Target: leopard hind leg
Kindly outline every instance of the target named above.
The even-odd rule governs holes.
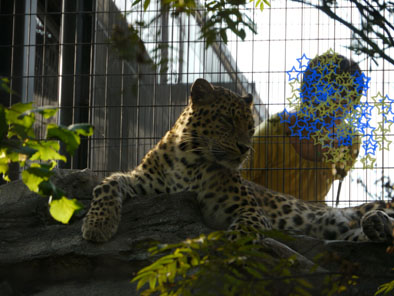
[[[373,210],[368,212],[362,217],[361,221],[361,225],[364,233],[371,241],[382,242],[394,243],[394,219],[389,216],[388,214],[381,210]]]
[[[229,232],[230,230],[229,240],[235,240],[251,232],[255,237],[254,243],[260,242],[263,238],[262,232],[273,229],[270,222],[261,211],[255,211],[251,212],[245,211],[236,216],[236,217],[232,222],[228,228]]]

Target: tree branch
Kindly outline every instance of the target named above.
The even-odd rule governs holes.
[[[366,4],[369,6],[361,5],[357,0],[348,0],[352,3],[355,4],[362,17],[362,22],[371,28],[373,34],[374,34],[385,43],[389,43],[387,48],[381,47],[376,43],[365,33],[363,29],[359,29],[349,22],[335,14],[330,8],[331,1],[327,0],[323,0],[323,5],[314,4],[308,1],[302,0],[291,0],[294,2],[305,4],[320,10],[333,19],[344,25],[351,30],[354,37],[360,37],[365,44],[361,48],[351,47],[348,48],[357,52],[363,52],[370,56],[376,64],[375,55],[379,56],[393,65],[394,65],[394,59],[385,53],[385,50],[394,46],[394,41],[387,26],[393,30],[393,25],[386,21],[385,17],[369,3]],[[377,33],[377,31],[373,29],[373,26],[377,26],[381,29],[388,35],[385,39]],[[385,6],[378,6],[383,9],[387,9],[388,13],[392,15],[392,11]],[[371,22],[369,18],[372,14],[374,21]],[[367,45],[372,48],[368,50]],[[358,44],[362,45],[359,39]],[[369,11],[368,7],[373,9]]]

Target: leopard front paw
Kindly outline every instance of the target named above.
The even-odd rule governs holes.
[[[379,210],[374,210],[376,211],[371,211],[366,213],[362,218],[361,223],[364,234],[372,241],[379,242],[385,242],[392,243],[394,238],[393,227],[393,223],[391,218],[384,212]]]
[[[117,231],[120,221],[121,217],[120,213],[121,207],[121,203],[120,199],[114,198],[110,202],[106,201],[105,202],[99,201],[93,201],[92,205],[83,221],[82,228],[82,235],[84,239],[89,240],[95,242],[105,242],[109,240]]]
[[[82,235],[84,239],[95,242],[105,242],[109,240],[116,232],[118,228],[120,220],[113,217],[96,217],[91,215],[87,215],[83,220],[82,231]]]

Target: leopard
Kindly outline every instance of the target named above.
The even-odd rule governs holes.
[[[228,231],[230,241],[247,232],[265,233],[274,230],[300,233],[309,236],[325,240],[369,241],[386,243],[393,251],[394,223],[394,201],[375,201],[348,208],[336,208],[316,203],[303,201],[292,196],[271,190],[243,178],[241,172],[242,163],[249,157],[254,131],[253,98],[251,94],[239,95],[229,89],[213,85],[203,78],[199,78],[191,85],[189,102],[173,126],[132,171],[125,173],[118,172],[107,177],[93,189],[91,205],[82,223],[82,235],[84,239],[97,243],[109,241],[116,234],[121,218],[122,204],[128,200],[138,197],[149,195],[165,196],[170,194],[187,191],[194,192],[205,223],[213,229]]]

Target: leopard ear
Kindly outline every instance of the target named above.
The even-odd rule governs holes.
[[[191,88],[191,99],[193,104],[204,105],[212,103],[215,99],[214,90],[213,86],[207,81],[205,79],[199,78],[193,84]]]
[[[250,106],[253,104],[253,96],[252,94],[248,94],[248,95],[242,97],[247,105]]]

